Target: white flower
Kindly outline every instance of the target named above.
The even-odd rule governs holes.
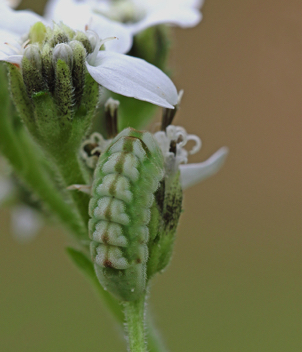
[[[202,17],[199,10],[203,4],[203,0],[114,0],[88,0],[84,1],[70,0],[49,0],[47,5],[45,14],[46,18],[57,21],[61,20],[66,24],[82,30],[89,23],[89,28],[95,31],[102,37],[115,35],[123,39],[123,45],[117,45],[120,43],[110,43],[109,49],[119,52],[124,53],[128,52],[132,45],[132,37],[139,32],[156,25],[163,24],[168,24],[183,27],[192,27],[198,24]]]
[[[188,134],[183,127],[169,125],[166,129],[166,131],[160,131],[155,133],[154,136],[158,143],[163,153],[165,160],[165,177],[168,178],[180,170],[182,190],[184,190],[200,182],[219,171],[223,164],[228,154],[228,148],[222,147],[207,160],[201,163],[187,164],[188,156],[197,153],[201,147],[201,139],[197,136]],[[196,142],[192,149],[188,151],[184,148],[189,140]]]
[[[113,52],[104,51],[100,51],[101,46],[111,38],[100,40],[98,35],[95,32],[87,31],[87,35],[94,49],[93,53],[87,55],[86,62],[87,69],[91,76],[102,86],[116,93],[142,100],[164,107],[173,108],[177,101],[177,90],[169,77],[164,74],[161,70],[141,59],[136,58]],[[28,11],[14,11],[1,3],[0,8],[0,61],[6,61],[20,66],[22,61],[24,47],[28,44],[27,40],[30,27],[36,22],[43,19],[36,15]],[[19,20],[21,28],[19,28]]]

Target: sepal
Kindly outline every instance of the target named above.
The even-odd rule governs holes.
[[[166,268],[170,261],[172,256],[176,232],[179,220],[182,210],[182,202],[183,196],[180,179],[180,173],[179,171],[171,177],[163,179],[158,190],[155,192],[155,200],[151,212],[151,218],[149,226],[150,235],[148,247],[149,247],[149,258],[147,264],[147,275],[148,279],[152,278],[157,272],[160,272]]]

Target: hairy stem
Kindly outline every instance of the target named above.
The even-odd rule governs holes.
[[[146,352],[147,350],[145,332],[145,296],[142,296],[139,300],[127,302],[124,302],[124,311],[126,323],[126,327],[128,346],[128,352]]]
[[[12,108],[8,92],[4,83],[6,78],[3,70],[1,70],[0,80],[3,84],[0,90],[0,148],[2,152],[9,161],[15,170],[28,185],[49,207],[72,232],[78,239],[86,238],[86,230],[79,221],[77,215],[64,200],[59,192],[50,178],[43,164],[41,163],[40,152],[37,146],[32,142],[20,121],[13,117]]]
[[[87,184],[87,180],[84,176],[79,160],[74,150],[66,150],[65,152],[57,153],[53,156],[59,171],[63,179],[65,186],[67,187],[74,184]],[[86,228],[88,228],[88,221],[89,219],[88,208],[90,197],[88,194],[75,190],[70,192],[72,198]]]

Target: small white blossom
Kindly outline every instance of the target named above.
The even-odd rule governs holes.
[[[75,28],[82,29],[89,23],[89,28],[95,31],[102,37],[115,35],[123,39],[123,46],[116,42],[111,43],[107,46],[111,50],[123,53],[128,52],[132,45],[132,37],[138,33],[150,27],[161,24],[168,24],[183,27],[192,27],[198,24],[201,20],[202,16],[199,10],[203,4],[203,0],[119,0],[115,1],[107,0],[88,0],[84,1],[70,0],[49,0],[47,5],[45,14],[46,18],[57,21],[61,20],[65,23]]]
[[[200,149],[202,144],[200,138],[195,135],[188,134],[184,128],[182,127],[170,125],[166,129],[166,131],[160,131],[155,133],[154,136],[158,143],[163,153],[165,160],[165,177],[168,178],[173,175],[180,169],[182,189],[184,190],[215,174],[222,166],[228,154],[228,148],[224,147],[221,148],[207,160],[201,163],[187,164],[188,156],[197,153]],[[191,150],[187,151],[185,147],[188,141],[194,141],[195,144]]]
[[[144,60],[109,51],[100,50],[103,44],[113,37],[101,40],[96,32],[87,31],[94,48],[93,53],[87,55],[86,62],[87,69],[91,76],[102,86],[113,92],[123,95],[152,103],[164,107],[173,109],[177,102],[177,90],[170,78],[156,67],[148,63]],[[4,9],[0,14],[0,61],[4,61],[21,66],[24,48],[28,43],[27,39],[29,31],[32,25],[43,18],[28,11],[16,11],[12,10],[5,5],[1,4],[0,9]],[[18,20],[22,18],[21,25],[22,30],[19,30],[19,24]]]

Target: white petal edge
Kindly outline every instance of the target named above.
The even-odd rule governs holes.
[[[202,19],[202,15],[197,9],[185,7],[186,6],[180,7],[168,7],[160,8],[156,11],[150,13],[142,20],[136,23],[127,25],[129,29],[132,33],[134,35],[150,27],[161,24],[168,24],[178,26],[183,28],[192,27],[196,26]]]
[[[86,65],[91,76],[101,85],[109,90],[122,95],[134,98],[152,103],[156,105],[172,109],[177,104],[178,96],[177,91],[175,86],[168,76],[164,74],[161,70],[141,59],[117,53],[106,51],[100,51],[94,63],[89,62],[89,56]]]
[[[182,189],[184,190],[202,181],[218,172],[224,163],[229,152],[229,149],[226,147],[222,147],[209,158],[205,161],[200,163],[184,164],[180,165],[181,181]]]
[[[15,64],[19,66],[21,65],[22,60],[23,56],[21,55],[12,55],[8,56],[1,52],[0,53],[0,61],[4,61],[10,63]]]
[[[16,34],[23,35],[27,34],[31,26],[35,23],[39,21],[44,22],[42,23],[47,24],[45,20],[40,16],[31,11],[26,10],[16,11],[9,8],[5,3],[0,1],[0,28]]]

